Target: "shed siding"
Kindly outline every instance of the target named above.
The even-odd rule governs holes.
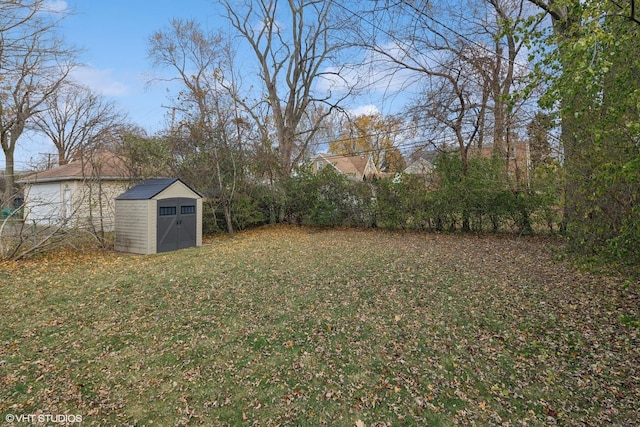
[[[180,181],[176,181],[153,198],[158,200],[162,199],[173,198],[180,198],[184,197],[195,198],[200,198],[200,196],[194,192]]]
[[[151,254],[156,252],[155,247],[155,232],[150,236],[150,232],[152,225],[150,224],[148,212],[154,210],[149,207],[151,203],[155,206],[155,202],[151,200],[116,200],[115,207],[115,215],[116,219],[115,224],[115,249],[121,251],[143,254]]]
[[[179,180],[177,180],[153,196],[144,194],[154,191],[153,185],[158,183],[148,183],[145,188],[136,187],[115,199],[115,250],[143,254],[157,254],[158,241],[158,200],[177,198],[191,198],[196,202],[196,246],[202,246],[202,214],[203,204],[201,196]]]
[[[203,226],[202,222],[203,214],[203,203],[202,198],[198,198],[196,202],[197,204],[196,234],[196,246],[198,247],[202,246],[202,230]]]
[[[148,235],[148,239],[147,243],[149,250],[149,254],[153,254],[157,253],[157,201],[152,199],[148,200],[146,215],[148,227],[147,231]]]

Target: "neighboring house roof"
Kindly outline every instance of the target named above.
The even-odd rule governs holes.
[[[114,153],[105,151],[99,153],[92,159],[81,159],[72,161],[68,164],[29,175],[17,182],[29,184],[50,182],[71,181],[81,180],[98,177],[103,180],[126,180],[131,179],[131,172],[123,159]]]
[[[151,199],[169,187],[176,182],[180,182],[200,197],[202,196],[178,178],[158,178],[144,181],[134,186],[120,195],[116,197],[116,200],[146,200]]]
[[[428,174],[432,172],[434,168],[432,162],[423,158],[419,158],[413,162],[405,168],[404,173],[411,174],[424,175]]]
[[[367,176],[378,175],[379,173],[370,156],[346,156],[321,153],[315,157],[315,162],[324,161],[333,166],[338,171],[346,175],[354,176],[360,178]]]

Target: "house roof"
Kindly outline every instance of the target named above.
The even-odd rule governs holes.
[[[180,182],[200,197],[200,194],[194,190],[178,178],[158,178],[144,181],[139,183],[133,187],[116,197],[116,200],[146,200],[151,199],[172,185],[176,182]]]
[[[434,167],[432,163],[428,160],[421,157],[416,160],[409,165],[405,168],[404,173],[413,174],[427,174],[433,171]]]
[[[347,175],[361,175],[365,174],[368,160],[368,157],[360,156],[347,156],[327,154],[318,154],[318,156],[332,165],[341,172]]]
[[[103,151],[95,155],[93,159],[82,159],[74,160],[65,165],[32,174],[25,177],[17,182],[31,184],[38,183],[68,181],[83,180],[87,178],[94,178],[98,177],[103,180],[126,180],[131,178],[131,172],[122,158],[112,152],[107,151]]]

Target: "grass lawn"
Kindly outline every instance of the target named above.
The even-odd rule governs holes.
[[[473,425],[632,425],[639,422],[640,406],[639,285],[629,280],[579,271],[557,256],[558,241],[540,238],[404,233],[276,227],[241,233],[235,239],[215,238],[203,247],[150,256],[103,252],[85,253],[63,252],[43,259],[0,265],[0,425],[9,414],[81,414],[83,425],[296,425],[300,426]]]

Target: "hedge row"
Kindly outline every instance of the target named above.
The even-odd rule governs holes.
[[[515,231],[528,234],[538,227],[553,229],[559,220],[555,193],[547,188],[532,190],[530,185],[517,191],[499,162],[489,159],[472,159],[464,175],[461,163],[455,156],[441,156],[437,162],[435,172],[431,176],[399,175],[393,178],[355,181],[327,167],[315,175],[308,169],[301,169],[295,175],[273,186],[255,184],[236,194],[232,208],[236,230],[275,222],[323,227],[377,227],[393,229],[488,231]],[[205,232],[224,229],[221,214],[213,203],[205,212]]]

